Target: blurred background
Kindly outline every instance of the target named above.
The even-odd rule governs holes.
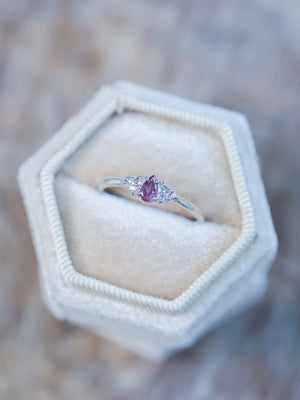
[[[0,399],[132,399],[156,400],[165,399],[277,400],[300,399],[300,158],[300,3],[296,0],[252,0],[156,1],[112,0],[70,1],[0,0]],[[81,108],[100,86],[118,79],[126,79],[194,100],[243,112],[250,121],[260,159],[262,172],[280,243],[279,254],[270,274],[270,285],[263,301],[208,335],[193,347],[161,365],[146,361],[80,329],[55,320],[44,307],[39,292],[37,265],[26,217],[16,182],[17,167],[52,136],[61,125]]]

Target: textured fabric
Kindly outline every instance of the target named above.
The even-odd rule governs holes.
[[[215,261],[237,238],[240,232],[241,218],[223,145],[217,134],[143,114],[128,112],[110,119],[101,128],[65,165],[57,180],[56,190],[70,253],[76,269],[92,277],[141,293],[169,299],[174,299],[189,287],[195,279]],[[158,209],[125,199],[126,195],[133,200],[132,196],[125,191],[118,197],[95,190],[95,182],[108,177],[120,177],[128,175],[149,175],[153,173],[164,180],[183,197],[198,205],[209,222],[198,223],[166,211],[170,205],[175,205],[175,213],[181,208],[172,202]]]

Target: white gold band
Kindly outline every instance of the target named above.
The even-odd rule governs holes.
[[[166,183],[158,180],[154,174],[150,177],[145,177],[141,176],[120,178],[108,178],[96,185],[97,189],[101,191],[114,187],[125,187],[132,195],[137,197],[145,203],[151,203],[155,202],[160,204],[164,204],[170,201],[175,202],[188,211],[197,222],[203,222],[204,218],[199,208],[187,200],[178,196],[178,194],[171,189]]]

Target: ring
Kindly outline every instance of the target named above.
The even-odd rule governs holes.
[[[160,181],[155,175],[149,177],[137,176],[134,177],[128,176],[124,178],[108,178],[96,185],[97,189],[102,191],[114,187],[124,187],[134,196],[139,198],[143,203],[152,203],[154,202],[162,204],[169,202],[175,202],[189,212],[196,221],[203,222],[204,218],[198,207],[185,199],[182,198],[165,183]]]

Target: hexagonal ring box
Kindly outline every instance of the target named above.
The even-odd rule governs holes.
[[[277,240],[262,182],[250,129],[244,116],[232,111],[185,100],[127,82],[118,82],[106,86],[42,148],[20,167],[19,182],[31,229],[38,260],[42,295],[49,310],[56,317],[79,325],[150,359],[161,360],[178,350],[190,346],[202,335],[225,319],[249,306],[263,295],[267,282],[267,273],[277,249]],[[149,176],[154,174],[183,197],[199,207],[206,219],[201,223],[187,218],[171,201],[162,207],[137,202],[130,193],[98,190],[97,185],[108,177]]]

